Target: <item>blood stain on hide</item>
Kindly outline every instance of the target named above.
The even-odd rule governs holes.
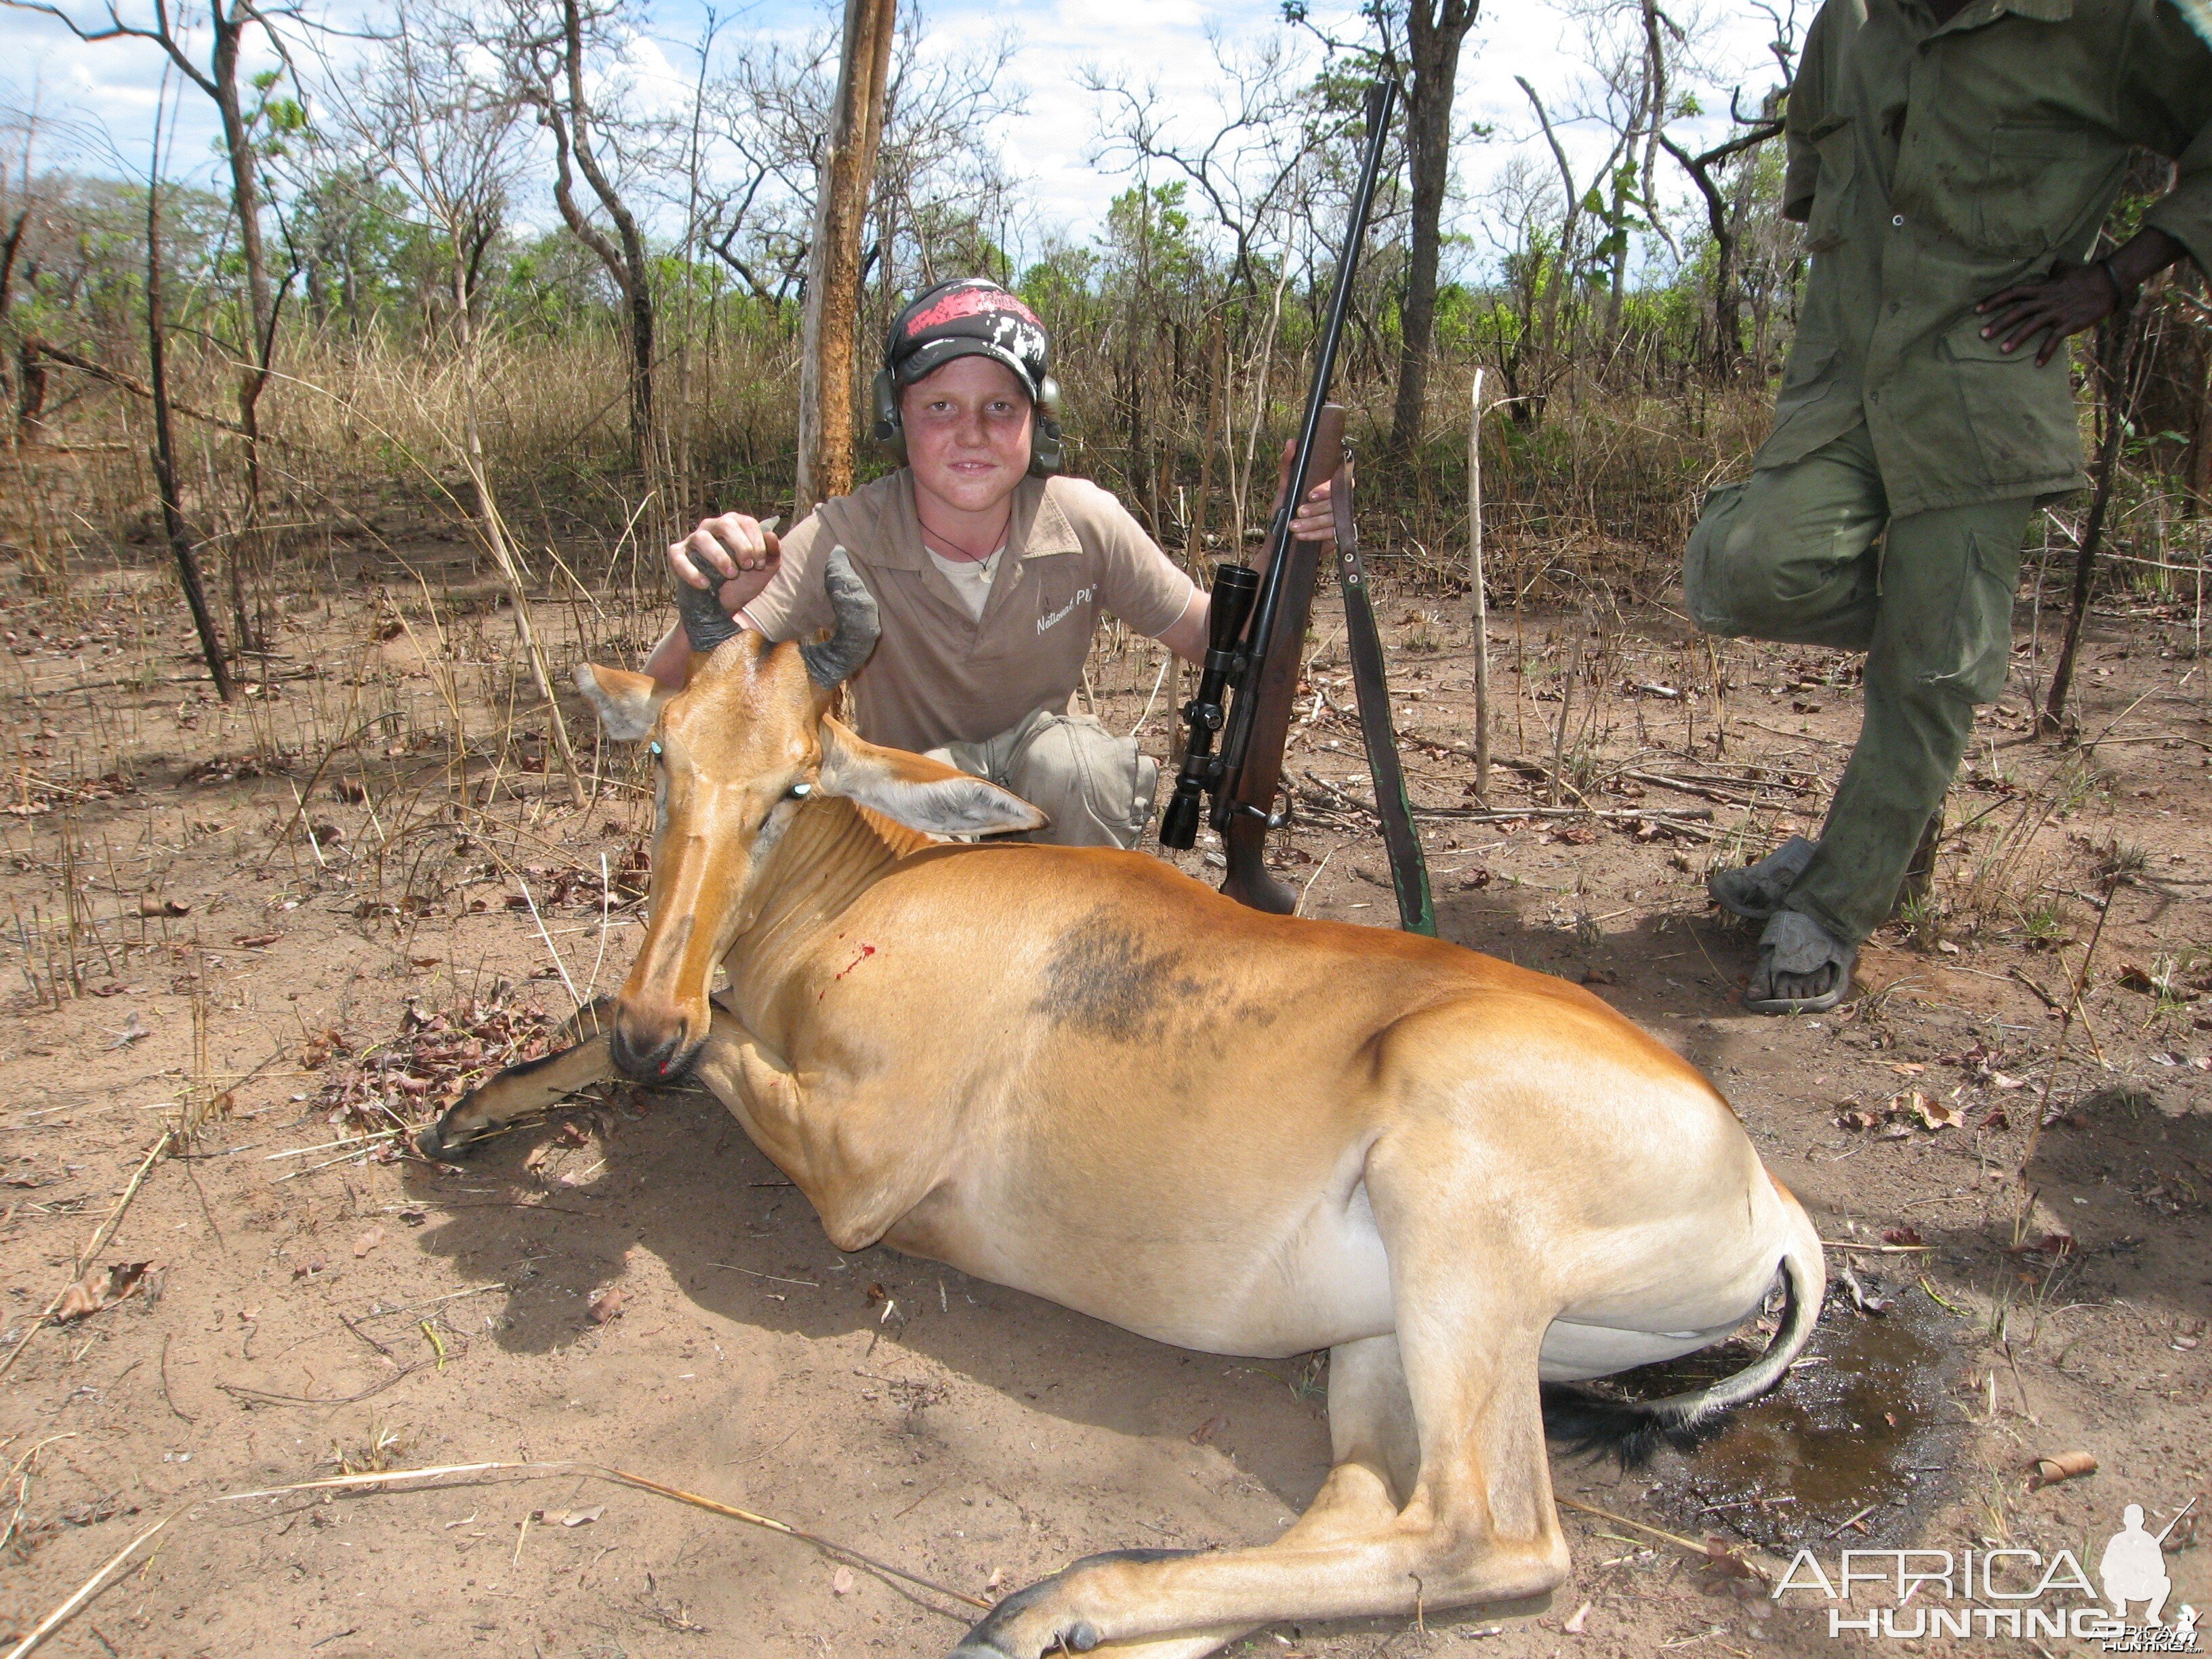
[[[1179,949],[1149,951],[1143,940],[1108,911],[1100,908],[1062,936],[1044,970],[1044,992],[1030,1010],[1075,1030],[1121,1042],[1155,1041],[1164,1030],[1167,1010],[1200,996],[1203,982],[1182,971],[1186,957]]]

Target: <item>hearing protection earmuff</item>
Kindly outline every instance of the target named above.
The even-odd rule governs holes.
[[[1055,379],[1047,374],[1035,404],[1029,471],[1033,477],[1048,477],[1060,471],[1064,462],[1060,391]],[[874,438],[901,466],[908,460],[899,404],[900,387],[889,368],[878,370],[872,386]]]

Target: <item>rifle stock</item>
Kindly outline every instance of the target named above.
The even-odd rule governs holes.
[[[1217,798],[1217,811],[1227,869],[1221,891],[1249,907],[1278,914],[1291,914],[1297,896],[1265,871],[1264,849],[1267,830],[1277,821],[1274,812],[1321,552],[1319,543],[1291,538],[1286,546],[1270,546],[1270,557],[1285,561],[1279,599],[1267,638],[1251,641],[1251,665],[1237,693],[1249,710],[1241,764],[1223,779]],[[1322,409],[1307,470],[1291,501],[1300,503],[1313,489],[1334,476],[1344,463],[1345,409],[1330,403]]]

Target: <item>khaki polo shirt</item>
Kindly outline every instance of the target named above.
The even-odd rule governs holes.
[[[1865,421],[1893,512],[1899,514],[2063,491],[2083,481],[2069,352],[2036,368],[2042,335],[2009,356],[1978,332],[1991,319],[1973,308],[1990,294],[2089,254],[2135,144],[2175,160],[2174,187],[2142,216],[2212,270],[2212,52],[2172,0],[1973,0],[1940,25],[1917,0],[1827,0],[1812,26],[1788,106],[1784,214],[1807,222],[1811,266],[1771,433],[1754,466],[1787,465]]]
[[[779,570],[740,617],[773,641],[805,638],[834,624],[820,566],[830,546],[843,544],[878,605],[882,633],[872,655],[850,681],[857,728],[869,740],[918,752],[956,742],[983,743],[1040,709],[1063,710],[1078,685],[1099,615],[1109,611],[1139,633],[1157,638],[1182,617],[1196,588],[1111,495],[1084,479],[1026,477],[1015,491],[1005,552],[981,617],[975,617],[925,552],[909,470],[902,468],[845,496],[826,501],[782,539]]]

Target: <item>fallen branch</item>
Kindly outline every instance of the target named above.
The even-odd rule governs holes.
[[[1759,1565],[1725,1550],[1652,1526],[1577,1500],[1555,1495],[1553,1502],[1561,1507],[1595,1516],[1668,1542],[1706,1561],[1727,1561],[1762,1582],[1770,1582],[1768,1575]]]
[[[1618,822],[1646,822],[1710,840],[1717,834],[1698,826],[1714,817],[1711,808],[1649,809],[1604,809],[1583,806],[1531,806],[1509,809],[1413,807],[1413,817],[1479,823],[1503,823],[1537,819],[1550,820],[1593,819]],[[1331,810],[1352,810],[1371,818],[1376,816],[1375,808],[1369,803],[1337,787],[1309,770],[1302,775],[1321,794],[1317,799],[1310,793],[1302,796],[1310,804]],[[1510,766],[1515,763],[1500,760],[1498,763]]]
[[[25,343],[24,355],[35,358],[43,358],[74,368],[149,402],[155,396],[151,386],[132,376],[45,342],[33,341]],[[244,427],[233,421],[172,399],[168,406],[175,413],[239,435],[248,435]]]
[[[5,1659],[25,1659],[84,1606],[137,1549],[176,1519],[174,1512],[143,1531],[100,1567],[82,1585],[42,1620],[9,1652]]]
[[[977,1609],[989,1611],[992,1602],[930,1581],[848,1547],[764,1515],[732,1506],[617,1468],[580,1461],[562,1460],[542,1462],[494,1462],[326,1477],[276,1488],[223,1495],[216,1501],[232,1502],[313,1492],[380,1488],[395,1482],[501,1474],[533,1479],[577,1473],[643,1492],[805,1541],[831,1554]]]

